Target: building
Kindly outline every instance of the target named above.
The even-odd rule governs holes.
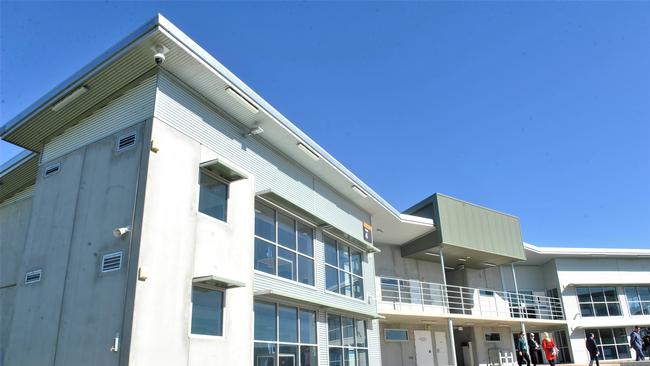
[[[203,365],[416,365],[483,364],[512,361],[512,334],[522,330],[553,333],[565,360],[585,357],[580,345],[585,329],[599,328],[605,356],[628,357],[618,332],[610,344],[606,329],[628,328],[634,323],[649,324],[650,251],[545,249],[523,244],[517,218],[437,193],[401,214],[164,17],[157,16],[1,128],[0,137],[28,150],[0,167],[0,358],[4,365]],[[620,316],[614,314],[611,286],[616,288]],[[599,322],[587,320],[589,305]],[[607,313],[607,326],[602,324],[603,302]]]

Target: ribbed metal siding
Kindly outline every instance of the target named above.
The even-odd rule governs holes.
[[[325,310],[319,310],[317,315],[318,349],[318,361],[319,365],[323,366],[327,366],[329,364],[328,345],[328,338],[327,315]]]
[[[144,81],[90,116],[84,119],[77,124],[65,130],[62,134],[55,137],[44,146],[42,157],[42,164],[46,163],[88,144],[98,140],[153,116],[154,101],[156,94],[156,80],[155,76]]]
[[[34,192],[34,187],[33,185],[28,187],[17,193],[8,199],[4,201],[0,202],[0,207],[4,207],[12,204],[23,199],[32,197]]]
[[[369,366],[381,366],[381,356],[380,341],[379,320],[373,320],[368,322],[368,327],[367,331],[368,343]]]
[[[369,220],[368,215],[336,193],[306,170],[263,143],[255,137],[242,138],[242,131],[164,74],[159,74],[158,93],[156,98],[155,117],[179,130],[235,163],[245,167],[256,176],[256,191],[272,190],[310,213],[319,217],[356,238],[362,240],[362,221]]]

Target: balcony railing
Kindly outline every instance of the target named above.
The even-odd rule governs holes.
[[[387,305],[396,310],[420,311],[444,314],[456,314],[495,318],[519,318],[553,320],[564,320],[564,315],[560,299],[554,297],[542,296],[520,293],[499,291],[433,283],[385,277],[379,277],[377,287],[379,291],[379,312]]]

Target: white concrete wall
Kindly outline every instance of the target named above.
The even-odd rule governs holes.
[[[247,365],[252,363],[252,311],[254,182],[252,177],[231,183],[228,205],[228,222],[224,223],[198,212],[198,176],[200,163],[220,156],[163,123],[154,120],[152,136],[160,150],[150,156],[140,249],[139,266],[145,268],[148,274],[147,281],[138,281],[136,290],[130,364],[145,364],[204,365],[208,364]],[[192,278],[212,274],[245,283],[245,287],[225,290],[223,337],[190,335],[190,305]]]
[[[377,276],[394,277],[394,278],[418,280],[423,282],[442,283],[443,281],[442,272],[439,263],[407,258],[402,258],[399,246],[376,244],[381,252],[375,255],[375,272]]]

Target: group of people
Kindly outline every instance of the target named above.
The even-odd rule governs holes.
[[[543,333],[544,337],[542,341],[541,346],[535,339],[534,333],[530,333],[528,340],[527,340],[525,332],[520,332],[516,345],[517,359],[519,366],[522,366],[524,363],[528,366],[532,364],[535,366],[539,363],[544,363],[539,352],[541,349],[544,353],[547,360],[551,366],[554,366],[559,351],[555,344],[554,340],[550,337],[549,333]]]
[[[636,357],[636,361],[640,361],[645,359],[644,351],[650,352],[650,335],[646,335],[645,337],[641,337],[640,332],[640,327],[636,326],[633,331],[630,335],[630,346],[635,352]],[[593,333],[589,333],[587,336],[586,346],[590,356],[590,360],[589,365],[592,366],[595,360],[597,366],[599,366],[599,361],[598,361],[600,354],[597,345],[595,341],[595,336]]]
[[[517,361],[520,366],[524,364],[536,366],[538,363],[543,364],[544,362],[539,351],[541,350],[545,353],[546,359],[551,366],[554,366],[559,352],[552,338],[550,338],[549,333],[545,333],[541,345],[536,341],[534,333],[530,333],[528,340],[525,332],[521,332],[516,343]],[[637,362],[645,359],[644,351],[650,353],[650,329],[644,338],[640,333],[640,327],[636,326],[630,336],[630,346],[635,352]],[[595,360],[597,366],[599,366],[599,360],[600,352],[593,333],[587,334],[586,346],[590,357],[589,366],[592,366]]]

